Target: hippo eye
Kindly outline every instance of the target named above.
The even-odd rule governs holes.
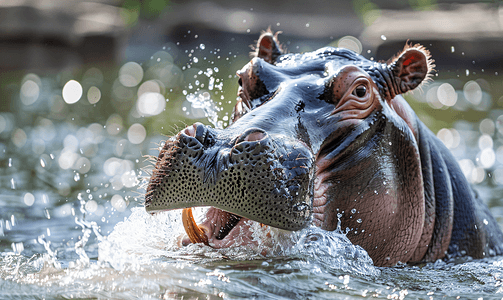
[[[364,97],[366,95],[367,89],[364,85],[359,85],[353,90],[352,94],[360,98]]]

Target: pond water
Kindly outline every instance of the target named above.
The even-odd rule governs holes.
[[[179,210],[149,216],[142,207],[144,189],[151,166],[147,156],[157,154],[162,141],[196,119],[222,128],[227,125],[237,86],[234,74],[247,60],[247,53],[228,52],[200,43],[186,50],[170,42],[144,62],[126,62],[111,73],[94,67],[51,75],[31,73],[23,74],[13,86],[17,90],[10,112],[0,113],[0,299],[24,298],[56,299],[79,298],[117,299],[223,299],[246,298],[269,299],[348,299],[369,297],[395,299],[413,298],[430,299],[444,298],[503,299],[503,257],[443,261],[415,266],[401,265],[391,268],[377,268],[362,248],[352,245],[342,233],[324,232],[313,226],[292,234],[264,227],[254,228],[254,238],[261,241],[258,246],[217,250],[198,245],[178,247],[178,238],[184,231]],[[503,225],[503,120],[501,80],[497,73],[478,70],[475,65],[469,70],[439,72],[433,83],[406,97],[421,118],[453,152],[468,179],[487,202],[499,223]],[[196,211],[201,217],[203,208]]]

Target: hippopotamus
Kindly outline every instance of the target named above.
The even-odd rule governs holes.
[[[475,258],[503,254],[503,235],[488,208],[472,189],[451,153],[443,144],[418,118],[401,94],[415,89],[430,78],[434,67],[429,51],[420,45],[407,44],[401,52],[386,63],[369,60],[347,49],[328,47],[302,54],[284,53],[276,35],[269,31],[260,36],[250,62],[237,72],[239,84],[238,96],[229,127],[218,129],[198,123],[190,125],[166,141],[159,153],[145,195],[145,208],[150,213],[183,208],[183,222],[188,235],[181,244],[202,243],[215,248],[228,247],[236,243],[236,236],[246,230],[245,220],[289,231],[297,231],[312,225],[327,231],[341,229],[352,243],[360,246],[366,250],[376,266],[392,266],[401,263],[433,262],[439,259],[467,256]],[[190,207],[209,206],[204,223],[196,225]],[[241,243],[251,242],[250,238],[240,239]]]

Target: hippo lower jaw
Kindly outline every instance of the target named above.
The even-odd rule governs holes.
[[[181,240],[181,246],[186,246],[192,243],[202,243],[216,249],[242,246],[251,244],[256,246],[258,242],[253,237],[252,225],[255,221],[235,215],[213,207],[210,207],[206,213],[204,221],[199,225],[193,220],[191,208],[183,209],[182,218],[186,234]]]

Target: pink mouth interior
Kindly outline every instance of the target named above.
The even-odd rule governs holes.
[[[210,207],[206,213],[204,221],[198,225],[205,233],[208,238],[209,245],[214,248],[225,248],[233,246],[239,246],[249,244],[256,244],[256,241],[253,240],[252,233],[250,229],[250,220],[221,210],[213,207]],[[187,236],[182,239],[181,243],[184,246],[189,245],[191,242]]]

